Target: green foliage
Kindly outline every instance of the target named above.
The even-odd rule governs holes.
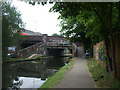
[[[59,34],[55,33],[51,36],[61,36]]]
[[[88,64],[89,70],[92,74],[94,79],[96,79],[100,76],[105,73],[105,67],[102,67],[101,69],[100,65],[96,62],[97,61],[91,58],[88,60]]]
[[[68,2],[70,3],[62,2],[58,2],[49,10],[52,12],[59,12],[61,15],[60,14],[59,18],[62,19],[61,25],[62,27],[61,34],[65,36],[69,39],[74,42],[78,41],[82,41],[87,45],[91,44],[91,42],[91,40],[93,44],[102,40],[106,39],[107,38],[111,38],[114,34],[115,36],[116,32],[120,32],[117,27],[118,27],[117,23],[119,23],[119,22],[118,18],[120,17],[119,12],[120,14],[118,3],[109,3],[105,2],[99,3],[92,3],[74,2]],[[78,35],[80,36],[84,36],[82,37],[78,37]],[[87,43],[85,42],[90,41],[89,43]]]
[[[75,18],[71,18],[65,19],[64,17],[64,19],[61,23],[62,31],[61,29],[61,34],[71,41],[72,42],[83,42],[86,47],[89,47],[87,46],[91,44],[91,41],[89,37],[86,37],[86,33],[84,24],[81,22],[77,21],[77,19]]]
[[[22,20],[20,18],[21,14],[18,12],[17,12],[15,7],[10,5],[10,3],[8,2],[2,2],[2,6],[1,4],[2,10],[2,55],[3,59],[6,58],[7,54],[8,49],[7,51],[7,49],[8,47],[13,45],[16,46],[16,44],[20,41],[16,41],[19,40],[21,39],[21,37],[18,33],[19,29],[20,28],[24,27]]]
[[[100,65],[96,62],[97,61],[92,58],[91,57],[88,61],[88,64],[89,70],[97,86],[97,87],[104,88],[120,88],[120,81],[119,81],[116,79],[115,78],[113,74],[111,74],[107,73],[105,67],[100,67]]]
[[[61,33],[61,34],[71,41],[72,42],[83,42],[87,48],[91,43],[91,39],[88,37],[86,37],[86,32],[85,28],[84,21],[81,17],[80,19],[80,13],[79,15],[81,8],[80,4],[82,3],[68,3],[60,2],[62,3],[57,3],[49,10],[51,11],[58,12],[62,15],[58,17],[63,20],[61,23],[61,28],[62,26]]]

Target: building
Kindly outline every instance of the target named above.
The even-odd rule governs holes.
[[[34,32],[29,30],[20,30],[20,34],[23,35],[37,35],[42,36],[42,34],[38,32]]]

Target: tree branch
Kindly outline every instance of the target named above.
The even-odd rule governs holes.
[[[104,23],[103,20],[98,12],[95,7],[93,3],[91,3],[91,5],[93,9],[93,10],[96,14],[98,17],[100,21],[104,28],[105,27],[107,29],[108,29]]]

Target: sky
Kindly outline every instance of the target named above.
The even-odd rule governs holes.
[[[30,30],[35,32],[39,32],[43,34],[46,34],[51,35],[55,33],[59,34],[59,32],[61,28],[60,26],[59,28],[60,20],[57,19],[59,15],[59,13],[57,13],[49,12],[49,9],[54,5],[52,4],[47,4],[43,6],[39,4],[37,4],[34,6],[32,6],[32,5],[25,2],[24,1],[12,0],[12,5],[14,5],[17,9],[18,12],[19,10],[21,14],[21,18],[26,25],[25,29]]]

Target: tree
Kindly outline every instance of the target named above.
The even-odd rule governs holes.
[[[59,34],[55,33],[51,36],[61,36]]]
[[[18,33],[18,32],[21,26],[22,29],[24,26],[24,25],[21,19],[20,18],[21,14],[18,12],[17,12],[15,7],[14,6],[12,7],[9,2],[2,2],[2,7],[1,5],[2,9],[2,56],[4,60],[7,56],[7,54],[8,50],[7,50],[9,46],[12,46],[14,42],[14,45],[18,44],[17,43],[17,39],[18,41],[20,37]]]
[[[68,36],[72,33],[75,33],[75,36],[78,33],[77,27],[78,29],[79,27],[79,31],[81,30],[80,34],[82,34],[83,31],[85,35],[84,39],[85,38],[90,38],[91,41],[92,39],[92,43],[95,43],[100,41],[103,40],[105,41],[106,49],[108,71],[112,71],[114,66],[114,71],[116,72],[115,58],[114,51],[115,53],[114,39],[115,35],[117,35],[120,30],[120,2],[118,3],[106,3],[108,2],[100,3],[93,3],[73,2],[68,3],[64,2],[59,2],[61,3],[55,3],[55,4],[50,10],[50,11],[55,12],[59,12],[61,14],[59,18],[61,18],[63,20],[62,27],[62,32],[64,32],[64,35]],[[111,40],[112,50],[112,58],[110,58],[109,49],[109,44]],[[71,20],[74,19],[74,23],[71,23]],[[82,31],[80,26],[81,24],[84,28],[83,27]],[[77,32],[75,32],[75,28],[76,30]],[[113,62],[114,64],[113,66],[112,64]],[[74,37],[74,38],[75,39],[77,37]]]
[[[70,40],[70,42],[75,43],[76,42],[80,42],[84,43],[85,49],[89,49],[88,46],[92,43],[90,39],[91,38],[89,38],[85,36],[86,34],[85,27],[83,23],[76,21],[76,18],[71,18],[73,19],[70,18],[68,19],[63,19],[65,20],[61,22],[61,27],[62,27],[61,31],[60,31],[62,35],[66,37],[66,38]]]

